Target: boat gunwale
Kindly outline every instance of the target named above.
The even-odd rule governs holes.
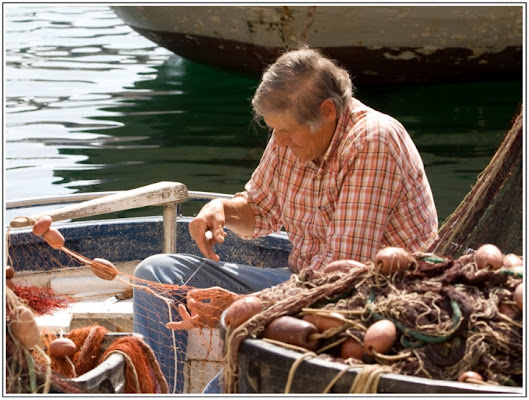
[[[95,192],[79,193],[40,197],[33,197],[10,200],[6,201],[5,206],[5,210],[13,209],[37,207],[44,206],[76,203],[101,198],[105,196],[127,192],[125,191],[104,191],[102,192]],[[231,194],[212,192],[200,191],[188,191],[188,201],[193,200],[211,200],[217,198],[230,198],[234,196]]]
[[[381,375],[378,387],[380,393],[390,394],[395,393],[464,394],[489,395],[493,394],[512,395],[525,395],[525,387],[519,387],[449,381],[419,377],[408,375],[386,372]],[[253,360],[263,360],[268,358],[268,364],[276,365],[276,369],[284,367],[285,373],[281,382],[285,381],[289,371],[289,366],[297,363],[303,354],[257,338],[246,338],[241,344],[239,351],[239,369],[249,366]],[[349,369],[335,384],[334,388],[340,387],[348,389],[356,377],[362,369],[362,365],[353,366],[328,359],[315,357],[303,359],[296,369],[296,376],[303,376],[309,375],[332,378],[330,375],[342,373],[341,371]],[[259,377],[252,376],[248,370],[240,376],[246,381],[239,381],[239,389],[247,390],[253,382],[259,382],[263,386],[268,381],[263,377],[261,368]],[[402,389],[408,385],[418,385],[422,390],[407,391]],[[273,363],[276,358],[281,358],[281,363]],[[328,376],[324,376],[324,371],[331,371]],[[323,387],[329,382],[323,382]],[[330,393],[340,393],[331,391]],[[273,381],[278,384],[277,380]]]

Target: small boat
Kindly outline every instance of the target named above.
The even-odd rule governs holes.
[[[150,255],[162,252],[185,252],[198,254],[198,250],[188,232],[189,217],[182,216],[181,208],[188,202],[205,201],[219,197],[231,197],[226,194],[188,191],[183,184],[175,182],[160,182],[144,187],[116,193],[96,193],[9,202],[6,208],[11,209],[74,203],[57,209],[43,211],[29,218],[24,216],[12,218],[8,235],[8,255],[16,270],[15,281],[53,287],[58,292],[75,297],[77,301],[65,310],[36,318],[40,328],[62,332],[95,323],[104,325],[112,335],[132,334],[132,299],[119,297],[127,290],[127,285],[99,279],[94,276],[88,266],[77,263],[64,251],[52,249],[42,238],[34,235],[31,229],[31,218],[38,220],[39,215],[51,215],[54,225],[65,237],[64,247],[88,259],[103,257],[112,261],[119,271],[130,276],[138,262]],[[300,354],[255,338],[246,338],[239,349],[239,368],[241,372],[238,389],[239,393],[268,393],[281,391],[292,364],[297,363]],[[215,329],[195,328],[190,331],[186,364],[186,393],[200,393],[206,384],[222,367],[223,325]],[[291,246],[285,233],[279,233],[247,242],[228,232],[225,244],[217,249],[221,259],[253,265],[286,265]],[[524,388],[441,381],[384,373],[378,387],[380,393],[457,393],[522,395]],[[84,385],[87,391],[122,392],[126,359],[118,353],[87,374],[72,380]],[[326,360],[315,359],[303,361],[296,373],[301,382],[312,382],[312,386],[304,387],[304,391],[321,392],[322,386],[338,374],[351,381],[357,373],[345,364]],[[148,206],[161,206],[164,212],[159,216],[95,219],[99,215]]]
[[[53,313],[35,317],[40,330],[66,334],[72,330],[96,324],[105,327],[112,338],[132,334],[132,299],[125,294],[130,287],[126,282],[140,261],[153,254],[183,252],[198,254],[198,250],[188,232],[188,223],[192,218],[181,216],[182,203],[202,202],[220,197],[232,197],[228,194],[188,191],[184,184],[173,182],[159,182],[148,186],[121,192],[90,193],[13,201],[6,203],[7,211],[21,210],[26,216],[32,209],[40,210],[32,218],[47,215],[52,217],[54,226],[65,238],[64,246],[68,252],[51,248],[42,238],[33,234],[30,220],[25,216],[12,218],[8,234],[8,259],[16,271],[13,282],[27,285],[52,288],[57,295],[64,295],[74,299],[74,303]],[[222,352],[219,330],[194,328],[190,331],[185,373],[188,378],[184,389],[186,393],[199,393],[221,368]],[[286,264],[291,245],[284,233],[248,242],[229,233],[224,246],[219,246],[218,253],[222,259],[241,263],[275,265]],[[88,392],[119,393],[124,391],[124,369],[127,361],[120,354],[115,354],[95,369],[71,380]],[[110,260],[123,275],[120,281],[108,281],[97,278],[87,265],[72,258],[71,252],[87,260],[98,258]],[[157,216],[102,219],[97,217],[105,214],[157,205],[164,210]]]
[[[264,67],[274,61],[281,52],[302,43],[321,49],[325,54],[339,61],[351,74],[356,84],[418,83],[488,79],[522,79],[523,18],[525,9],[520,5],[495,5],[374,5],[316,6],[112,6],[113,10],[124,22],[146,38],[186,59],[224,69],[259,77]]]

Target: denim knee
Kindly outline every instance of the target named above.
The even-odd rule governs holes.
[[[136,268],[134,275],[136,279],[146,280],[165,284],[184,285],[190,275],[194,274],[197,268],[197,262],[199,265],[201,259],[196,257],[185,254],[157,254],[144,259]]]
[[[162,254],[156,254],[145,259],[138,264],[134,272],[134,276],[137,278],[149,280],[151,281],[156,280],[156,276],[155,272],[159,267],[164,265],[163,260],[167,257]]]

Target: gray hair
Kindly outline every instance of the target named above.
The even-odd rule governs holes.
[[[279,57],[276,62],[268,67],[263,74],[262,79],[252,100],[254,119],[257,123],[265,114],[289,111],[292,112],[298,123],[310,127],[312,131],[318,129],[323,123],[320,106],[323,101],[331,99],[335,105],[338,117],[345,109],[353,96],[353,85],[347,71],[331,60],[322,55],[318,50],[306,48],[288,51]]]

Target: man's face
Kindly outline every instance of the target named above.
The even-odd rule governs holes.
[[[265,123],[274,130],[273,132],[277,145],[281,147],[288,147],[294,154],[297,157],[304,161],[312,161],[324,155],[329,144],[329,138],[322,130],[318,130],[311,132],[308,126],[299,124],[290,112],[270,114],[264,116]]]

